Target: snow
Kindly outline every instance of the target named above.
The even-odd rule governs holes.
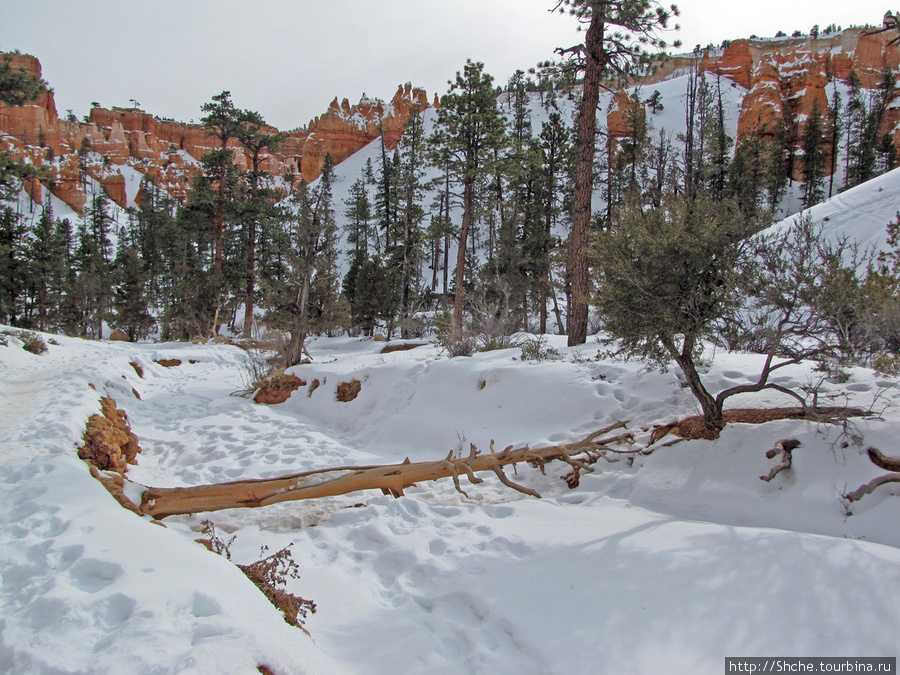
[[[302,387],[284,404],[262,407],[230,393],[241,387],[245,352],[228,345],[98,343],[55,335],[46,354],[30,355],[15,336],[4,336],[0,366],[0,673],[255,673],[260,663],[279,673],[574,673],[579,672],[720,673],[726,656],[895,656],[900,609],[889,590],[900,584],[900,488],[884,486],[847,510],[839,495],[881,474],[855,445],[843,447],[837,431],[801,421],[729,426],[718,441],[688,441],[616,463],[601,462],[571,491],[560,478],[568,466],[546,465],[547,475],[523,464],[510,478],[542,493],[540,501],[514,492],[489,475],[464,498],[447,479],[412,488],[400,499],[369,493],[166,519],[164,528],[119,507],[75,456],[86,418],[99,409],[98,396],[110,394],[127,413],[144,451],[127,475],[136,485],[173,486],[272,476],[325,467],[438,459],[477,446],[564,443],[626,418],[638,444],[647,444],[649,427],[697,412],[675,372],[646,371],[640,364],[597,359],[597,345],[566,348],[562,337],[546,336],[561,358],[529,363],[516,348],[450,359],[434,344],[381,355],[382,343],[356,338],[318,339],[309,346],[314,361],[291,371],[318,388]],[[306,621],[311,637],[290,626],[234,565],[194,542],[207,516],[232,543],[232,559],[243,565],[290,544],[301,573],[287,590],[316,602],[319,610]],[[879,417],[855,422],[865,444],[893,452],[898,420],[898,382],[855,368],[847,385],[825,384],[823,394],[844,392],[852,405],[891,404]],[[704,376],[714,389],[752,379],[761,364],[754,355],[717,353]],[[793,469],[766,483],[759,479],[775,464],[764,453],[780,438],[799,439]],[[781,374],[787,386],[805,384],[817,374],[804,363]],[[347,403],[336,400],[337,385],[354,378],[362,383],[359,397]],[[735,405],[790,405],[778,392],[741,399]],[[156,359],[182,359],[182,366],[163,368]]]
[[[879,251],[885,249],[887,238],[887,224],[896,220],[900,211],[900,169],[895,169],[865,183],[850,189],[797,215],[788,218],[773,226],[777,229],[789,227],[800,217],[807,215],[816,223],[821,224],[823,235],[835,242],[841,237],[846,236],[859,243],[861,250]]]

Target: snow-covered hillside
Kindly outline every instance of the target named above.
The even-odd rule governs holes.
[[[312,638],[291,627],[233,565],[196,543],[204,516],[167,518],[164,529],[119,507],[75,456],[83,425],[104,394],[126,411],[144,451],[127,475],[138,484],[172,486],[278,475],[316,468],[442,458],[476,445],[572,441],[614,421],[628,420],[638,447],[649,442],[649,427],[697,412],[675,373],[644,372],[640,364],[595,360],[596,346],[564,348],[564,338],[549,338],[561,357],[539,363],[523,361],[519,348],[448,360],[434,345],[381,355],[381,343],[356,338],[319,339],[310,345],[313,362],[292,371],[320,387],[299,389],[286,403],[266,407],[228,394],[241,387],[245,352],[227,345],[98,343],[56,336],[45,355],[28,354],[14,336],[0,350],[0,673],[254,673],[261,663],[276,673],[721,673],[725,656],[895,656],[900,608],[891,590],[900,584],[900,490],[885,486],[848,509],[839,496],[881,474],[855,445],[843,447],[835,430],[800,420],[728,427],[718,441],[688,441],[611,463],[601,460],[573,491],[559,479],[569,466],[549,464],[546,474],[522,464],[513,479],[543,494],[539,501],[503,487],[491,474],[464,499],[449,479],[420,485],[399,499],[369,493],[210,514],[239,564],[255,561],[263,544],[272,552],[290,544],[301,573],[287,588],[319,605],[307,622]],[[892,403],[879,417],[855,421],[863,442],[895,455],[898,383],[855,368],[846,386],[826,385],[826,392],[847,392],[849,404]],[[749,380],[760,366],[758,356],[717,354],[707,375],[714,388]],[[798,438],[793,468],[767,483],[759,479],[775,465],[764,453],[782,438]],[[360,380],[360,396],[344,404],[334,396],[339,382]],[[808,366],[785,371],[781,384],[801,385],[815,375]],[[786,405],[776,394],[742,399],[736,405]],[[183,365],[164,369],[159,358],[180,359]]]
[[[858,243],[863,250],[879,251],[885,249],[887,238],[887,224],[896,220],[900,211],[900,168],[889,172],[853,188],[807,210],[785,219],[774,226],[777,230],[788,227],[800,217],[808,216],[821,227],[823,234],[832,241],[845,237]]]

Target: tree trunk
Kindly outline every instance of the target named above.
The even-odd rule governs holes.
[[[669,339],[660,338],[684,374],[691,392],[701,405],[705,424],[711,429],[720,430],[724,427],[723,404],[710,394],[704,386],[696,369],[692,355],[693,341],[687,338],[680,352]]]
[[[597,109],[599,100],[599,87],[604,68],[602,49],[605,25],[605,12],[594,8],[585,39],[585,72],[582,98],[579,111],[575,144],[576,156],[574,191],[573,224],[569,249],[569,277],[571,285],[571,300],[568,341],[569,346],[584,344],[587,336],[589,285],[588,251],[591,216],[591,201],[593,189],[593,174]]]
[[[472,179],[467,177],[464,183],[464,200],[462,222],[459,238],[456,275],[456,281],[453,322],[451,336],[451,341],[459,340],[462,336],[465,290],[464,277],[465,273],[467,240],[470,226],[474,187]]]
[[[172,515],[205,512],[233,508],[264,506],[281,502],[341,495],[357,491],[379,489],[396,497],[402,496],[405,490],[421,482],[452,477],[457,490],[467,496],[460,487],[459,476],[465,474],[473,485],[483,481],[474,474],[490,470],[508,487],[538,498],[540,493],[512,482],[502,471],[503,466],[529,462],[540,465],[555,459],[568,463],[576,471],[592,472],[591,466],[572,457],[581,453],[594,453],[594,462],[602,451],[610,449],[605,444],[631,439],[628,433],[598,440],[599,436],[623,427],[625,423],[616,423],[591,434],[578,442],[532,449],[527,446],[515,449],[511,446],[502,451],[481,455],[473,445],[467,457],[452,458],[452,454],[443,460],[375,466],[354,466],[312,471],[275,478],[238,481],[227,483],[177,488],[149,488],[143,493],[140,508],[143,513],[159,519]]]

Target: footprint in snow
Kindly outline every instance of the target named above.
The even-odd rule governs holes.
[[[119,564],[95,559],[89,558],[80,560],[70,568],[69,575],[72,585],[88,593],[96,593],[107,587],[123,574],[124,570]]]

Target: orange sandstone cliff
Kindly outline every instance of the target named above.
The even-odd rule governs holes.
[[[889,32],[873,34],[863,28],[850,28],[837,33],[777,39],[744,39],[731,41],[716,49],[710,47],[694,55],[673,56],[655,75],[643,81],[645,86],[670,78],[692,67],[697,67],[708,73],[728,78],[747,90],[742,103],[738,124],[736,142],[755,132],[772,133],[782,125],[784,105],[790,105],[795,116],[800,122],[798,136],[802,136],[805,120],[817,103],[822,116],[827,115],[828,103],[826,88],[834,79],[846,81],[852,70],[856,72],[864,88],[877,87],[883,68],[888,67],[897,72],[900,61],[900,47],[889,44],[893,34]],[[881,133],[892,133],[895,146],[900,150],[900,111],[891,108],[883,121]]]
[[[26,180],[25,189],[36,202],[42,202],[46,189],[80,214],[87,200],[86,185],[88,175],[97,181],[115,202],[124,207],[127,202],[123,167],[132,167],[181,202],[187,198],[192,177],[199,171],[199,162],[217,143],[202,125],[188,124],[154,116],[136,108],[93,108],[85,121],[59,119],[52,91],[42,94],[37,101],[21,106],[0,106],[0,150],[8,150],[14,159],[30,163],[43,170],[41,180]],[[261,168],[272,175],[288,177],[288,185],[299,176],[309,182],[318,177],[328,154],[336,165],[383,133],[388,150],[394,148],[412,111],[430,107],[426,93],[407,84],[399,88],[390,103],[363,97],[359,104],[352,106],[345,100],[339,105],[336,98],[326,113],[315,119],[306,127],[287,132],[287,139],[275,152],[263,153]],[[36,57],[11,53],[11,65],[40,78],[41,66]],[[248,168],[249,158],[236,141],[232,141],[236,163],[243,171]]]

